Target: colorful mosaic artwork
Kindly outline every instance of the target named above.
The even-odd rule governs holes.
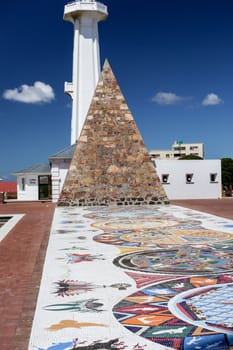
[[[64,280],[56,283],[57,287],[57,289],[55,293],[56,294],[63,297],[66,296],[70,296],[77,295],[91,291],[92,291],[97,288],[105,288],[109,287],[119,289],[117,290],[122,290],[126,289],[132,285],[125,283],[116,283],[109,286],[105,285],[94,285],[94,284],[81,281],[76,281]]]
[[[56,209],[49,242],[39,296],[28,350],[122,349],[131,350],[233,350],[233,221],[174,206],[169,205],[143,207],[131,206],[126,207],[62,208]]]
[[[226,241],[232,239],[233,235],[229,233],[211,230],[206,229],[194,222],[182,221],[178,223],[178,222],[169,221],[169,224],[163,226],[160,220],[157,227],[146,228],[144,227],[135,229],[123,228],[127,225],[123,222],[122,229],[120,220],[115,224],[110,222],[108,231],[106,232],[106,225],[99,223],[94,227],[99,227],[105,230],[105,233],[95,236],[94,239],[98,242],[123,246],[148,247],[154,248],[166,246],[187,245],[203,245],[221,241]]]
[[[136,252],[118,257],[113,262],[118,266],[127,269],[137,271],[153,273],[164,273],[184,275],[194,275],[214,273],[223,273],[232,271],[233,252],[224,251],[224,249],[218,251],[209,247],[207,248],[196,248],[185,246],[181,248],[165,249]]]
[[[77,349],[84,350],[122,350],[126,349],[126,347],[125,343],[118,340],[119,339],[115,339],[108,341],[104,342],[100,342],[96,341],[89,345],[82,345],[87,342],[82,342],[80,343],[77,338],[77,341],[76,338],[73,342],[63,343],[56,344],[47,349],[38,349],[41,350],[65,350],[69,348],[69,349],[74,350],[79,350]],[[132,347],[132,350],[142,350],[146,349],[146,345],[143,347],[138,344],[137,344]]]
[[[92,311],[93,312],[99,312],[103,311],[101,309],[103,306],[103,304],[99,302],[98,303],[98,299],[90,299],[86,300],[82,300],[74,302],[58,304],[54,304],[45,306],[44,309],[50,311],[63,311],[88,312]]]
[[[177,349],[229,349],[229,346],[233,346],[233,306],[231,302],[233,291],[233,283],[227,283],[230,279],[232,282],[232,275],[224,275],[213,277],[194,277],[181,279],[171,282],[167,282],[150,286],[132,295],[127,297],[114,307],[113,311],[115,316],[122,325],[131,331],[154,342]],[[224,334],[215,334],[220,332],[224,332]],[[189,347],[193,344],[194,347]]]
[[[58,258],[58,259],[66,261],[68,263],[72,264],[84,262],[90,262],[94,260],[99,260],[103,259],[102,255],[98,255],[84,254],[72,253],[68,253],[70,254],[66,254],[64,258]]]

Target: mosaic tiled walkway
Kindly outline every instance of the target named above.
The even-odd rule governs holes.
[[[167,206],[100,208],[56,208],[51,233],[30,341],[29,350],[73,350],[77,349],[90,350],[100,349],[151,350],[163,349],[192,350],[229,350],[233,348],[233,221],[172,205]]]

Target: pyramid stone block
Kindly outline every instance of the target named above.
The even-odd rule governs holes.
[[[106,60],[99,80],[81,133],[68,171],[58,203],[58,205],[73,205],[82,206],[105,205],[115,204],[119,205],[144,204],[152,204],[168,202],[167,197],[160,181],[136,124],[109,64]]]

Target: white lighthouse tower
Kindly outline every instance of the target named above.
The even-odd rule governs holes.
[[[74,27],[73,67],[72,83],[65,83],[65,92],[72,97],[72,110],[71,133],[71,144],[76,142],[80,134],[96,86],[100,75],[100,58],[99,49],[98,26],[98,22],[106,19],[108,15],[107,7],[103,4],[94,0],[77,0],[67,4],[64,9],[64,19],[73,23]]]

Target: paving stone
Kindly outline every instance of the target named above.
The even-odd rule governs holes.
[[[1,292],[0,297],[0,311],[1,315],[0,324],[0,340],[1,350],[26,350],[37,297],[38,289],[36,287],[40,282],[45,252],[55,205],[51,203],[42,203],[38,202],[20,203],[14,203],[0,204],[0,214],[25,214],[24,216],[0,243],[0,254],[1,258],[0,271],[0,288]],[[20,345],[16,345],[19,341]],[[21,321],[21,314],[23,318]]]
[[[0,271],[1,278],[0,283],[1,292],[0,295],[0,311],[1,315],[0,324],[0,338],[1,350],[26,350],[29,339],[32,321],[34,313],[44,260],[50,228],[50,224],[53,216],[54,205],[50,203],[45,205],[41,203],[19,203],[0,204],[0,214],[26,214],[24,220],[17,224],[4,240],[0,244],[0,254],[1,258]],[[220,200],[187,200],[171,201],[172,204],[199,210],[223,217],[233,219],[233,198],[224,198]],[[24,294],[19,290],[19,284],[21,279],[27,279],[26,285],[27,287]],[[34,254],[30,257],[26,252],[32,241],[34,241]],[[25,321],[24,316],[27,311],[30,318]],[[16,297],[20,307],[15,306]],[[131,197],[126,198],[130,205]],[[26,239],[22,239],[24,235]],[[37,223],[39,219],[39,226]]]

